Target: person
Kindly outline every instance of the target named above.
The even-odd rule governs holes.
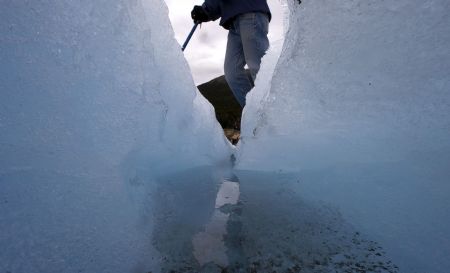
[[[261,60],[269,47],[268,32],[269,23],[271,19],[271,13],[266,0],[205,0],[201,6],[194,6],[191,16],[195,23],[200,23],[214,21],[221,18],[220,25],[229,31],[228,36],[227,46],[224,66],[225,78],[239,104],[244,108],[246,95],[253,87],[256,76],[260,68]],[[246,74],[245,65],[247,65],[251,75]]]

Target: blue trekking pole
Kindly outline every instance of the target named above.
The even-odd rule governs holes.
[[[196,30],[197,26],[198,28],[199,22],[195,22],[195,23],[191,31],[182,47],[182,51],[184,51],[193,35]]]

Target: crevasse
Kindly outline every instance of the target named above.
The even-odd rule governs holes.
[[[450,62],[449,4],[445,0],[349,1],[289,1],[289,26],[284,44],[275,44],[267,56],[244,113],[242,139],[236,151],[225,141],[210,105],[197,92],[185,61],[174,39],[163,0],[71,2],[73,1],[2,1],[0,32],[0,184],[0,272],[166,272],[168,266],[182,268],[186,259],[196,265],[191,239],[201,232],[211,215],[218,215],[215,200],[223,170],[201,166],[222,164],[235,151],[237,161],[232,177],[240,181],[241,234],[249,235],[239,249],[231,244],[228,258],[253,257],[287,249],[307,254],[321,240],[333,243],[320,267],[329,269],[344,258],[333,250],[341,247],[334,237],[307,237],[331,227],[325,223],[341,214],[344,222],[339,228],[360,230],[366,240],[375,240],[385,248],[387,256],[405,272],[445,272],[449,267],[449,212],[450,114],[449,78]],[[303,234],[287,239],[282,232],[299,223]]]

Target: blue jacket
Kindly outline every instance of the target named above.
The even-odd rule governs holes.
[[[205,0],[202,6],[208,15],[211,20],[216,20],[221,17],[220,25],[227,29],[228,29],[233,19],[238,15],[251,12],[260,12],[267,13],[270,21],[271,17],[271,13],[268,5],[266,0]]]

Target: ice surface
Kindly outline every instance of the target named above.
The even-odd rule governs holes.
[[[237,168],[242,170],[297,171],[302,181],[297,185],[303,197],[315,201],[322,200],[341,210],[345,219],[386,248],[389,255],[403,272],[447,272],[449,267],[450,245],[449,197],[450,193],[450,79],[448,75],[450,68],[450,16],[450,2],[443,0],[417,1],[304,1],[300,6],[296,0],[288,2],[291,11],[289,28],[279,61],[269,54],[265,60],[254,90],[250,93],[244,114]],[[276,66],[272,77],[268,76]]]
[[[239,185],[237,181],[230,181],[226,180],[221,183],[220,188],[217,194],[215,205],[215,210],[209,222],[205,226],[205,230],[196,234],[193,239],[194,254],[198,263],[202,266],[208,263],[212,263],[224,267],[228,266],[229,263],[227,255],[227,249],[225,245],[224,240],[227,234],[227,224],[230,217],[230,213],[222,212],[220,209],[227,205],[236,205],[239,198]]]
[[[337,209],[321,202],[305,199],[299,186],[301,182],[298,175],[248,171],[231,173],[222,173],[206,168],[199,168],[171,174],[158,179],[158,194],[155,199],[154,213],[157,218],[153,240],[162,257],[162,272],[212,273],[221,272],[355,272],[359,271],[374,272],[398,272],[396,266],[389,258],[381,246],[354,228],[350,223],[345,221]],[[223,204],[223,197],[228,197],[229,203]]]
[[[195,166],[212,164],[229,157],[230,148],[215,119],[213,109],[197,92],[187,65],[173,36],[165,4],[161,0],[114,1],[16,1],[2,0],[0,12],[0,182],[0,272],[158,272],[159,254],[151,245],[153,225],[151,192],[155,187],[154,177],[163,173]]]

